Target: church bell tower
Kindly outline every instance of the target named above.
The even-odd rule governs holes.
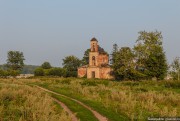
[[[94,66],[94,67],[98,65],[98,60],[97,62],[98,58],[98,54],[99,54],[98,50],[99,46],[98,48],[98,42],[96,38],[92,38],[90,44],[91,42],[91,50],[89,54],[89,66],[92,66],[90,67]]]

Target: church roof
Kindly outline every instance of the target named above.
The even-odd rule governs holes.
[[[95,37],[90,40],[92,41],[97,41],[98,42],[96,38]]]

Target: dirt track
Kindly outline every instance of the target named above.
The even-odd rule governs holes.
[[[78,121],[77,117],[75,115],[65,104],[58,100],[54,98],[53,99],[54,101],[61,105],[62,108],[71,116],[72,120],[73,121]]]
[[[96,111],[94,110],[90,107],[81,102],[80,101],[67,96],[57,93],[47,89],[36,85],[36,87],[37,87],[47,92],[48,92],[61,96],[72,100],[78,103],[86,108],[92,112],[96,118],[100,121],[108,121],[108,119],[100,114]],[[70,115],[74,113],[70,112]],[[68,108],[66,105],[67,109],[68,109]],[[75,119],[74,121],[76,121]]]

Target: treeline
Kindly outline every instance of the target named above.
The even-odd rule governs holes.
[[[9,76],[13,76],[14,77],[20,74],[24,66],[24,62],[25,58],[24,57],[23,52],[15,51],[9,51],[7,54],[7,63],[5,65],[1,66],[0,73],[0,77],[5,78]]]
[[[161,80],[167,77],[172,78],[175,80],[180,80],[180,60],[177,56],[172,63],[173,64],[168,65],[165,54],[163,46],[163,37],[161,32],[157,31],[148,32],[144,31],[140,31],[136,43],[133,48],[127,47],[123,47],[119,48],[117,44],[113,44],[113,49],[110,60],[111,64],[110,64],[113,69],[113,74],[116,80],[147,80],[152,79]],[[24,57],[23,52],[15,51],[9,51],[7,55],[7,63],[0,67],[0,77],[15,76],[21,73],[33,73],[37,76],[48,76],[71,77],[77,77],[77,70],[80,66],[89,64],[89,55],[90,49],[87,49],[84,53],[82,60],[73,55],[65,57],[63,60],[63,67],[52,67],[49,62],[45,62],[40,66],[25,66],[24,63],[25,58]],[[105,53],[103,48],[102,48]]]
[[[67,77],[77,77],[77,68],[82,65],[83,62],[81,62],[83,61],[74,56],[68,56],[64,58],[63,61],[63,68],[59,67],[52,67],[50,63],[49,62],[45,62],[40,66],[42,67],[36,68],[34,72],[35,76],[52,76]]]
[[[161,32],[156,31],[148,32],[144,31],[140,31],[136,43],[133,48],[127,47],[123,47],[119,48],[117,44],[113,44],[113,49],[111,62],[114,73],[113,73],[116,79],[121,80],[149,80],[153,79],[157,80],[161,80],[167,77],[180,80],[179,79],[180,77],[179,72],[180,74],[180,63],[179,58],[176,58],[172,64],[168,65],[163,47],[163,37],[161,33]]]
[[[34,74],[35,69],[41,66],[31,65],[24,65],[21,71],[19,72],[22,74]],[[6,64],[2,64],[4,65],[0,65],[0,70],[7,70]]]
[[[116,44],[113,46],[112,59],[112,67],[114,70],[114,74],[116,78],[116,79],[125,80],[133,80],[150,79],[154,78],[158,80],[161,80],[165,78],[168,70],[168,65],[166,60],[166,56],[163,47],[162,39],[163,39],[161,32],[156,31],[152,32],[140,31],[139,34],[136,44],[133,48],[127,47],[121,47],[119,50],[117,45]]]

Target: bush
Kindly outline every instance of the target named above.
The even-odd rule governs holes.
[[[67,73],[66,69],[62,68],[53,68],[49,69],[37,68],[34,72],[35,76],[53,76],[66,77]]]
[[[20,74],[20,71],[14,70],[0,70],[0,77],[5,78],[9,76],[15,77],[16,76]]]
[[[44,76],[44,72],[45,73],[43,69],[44,68],[37,68],[36,70],[35,68],[34,75],[37,76]]]
[[[47,75],[52,76],[56,76],[65,77],[66,75],[66,70],[62,68],[51,68],[50,70],[49,68]]]
[[[67,73],[66,77],[77,77],[77,71],[67,71]]]

